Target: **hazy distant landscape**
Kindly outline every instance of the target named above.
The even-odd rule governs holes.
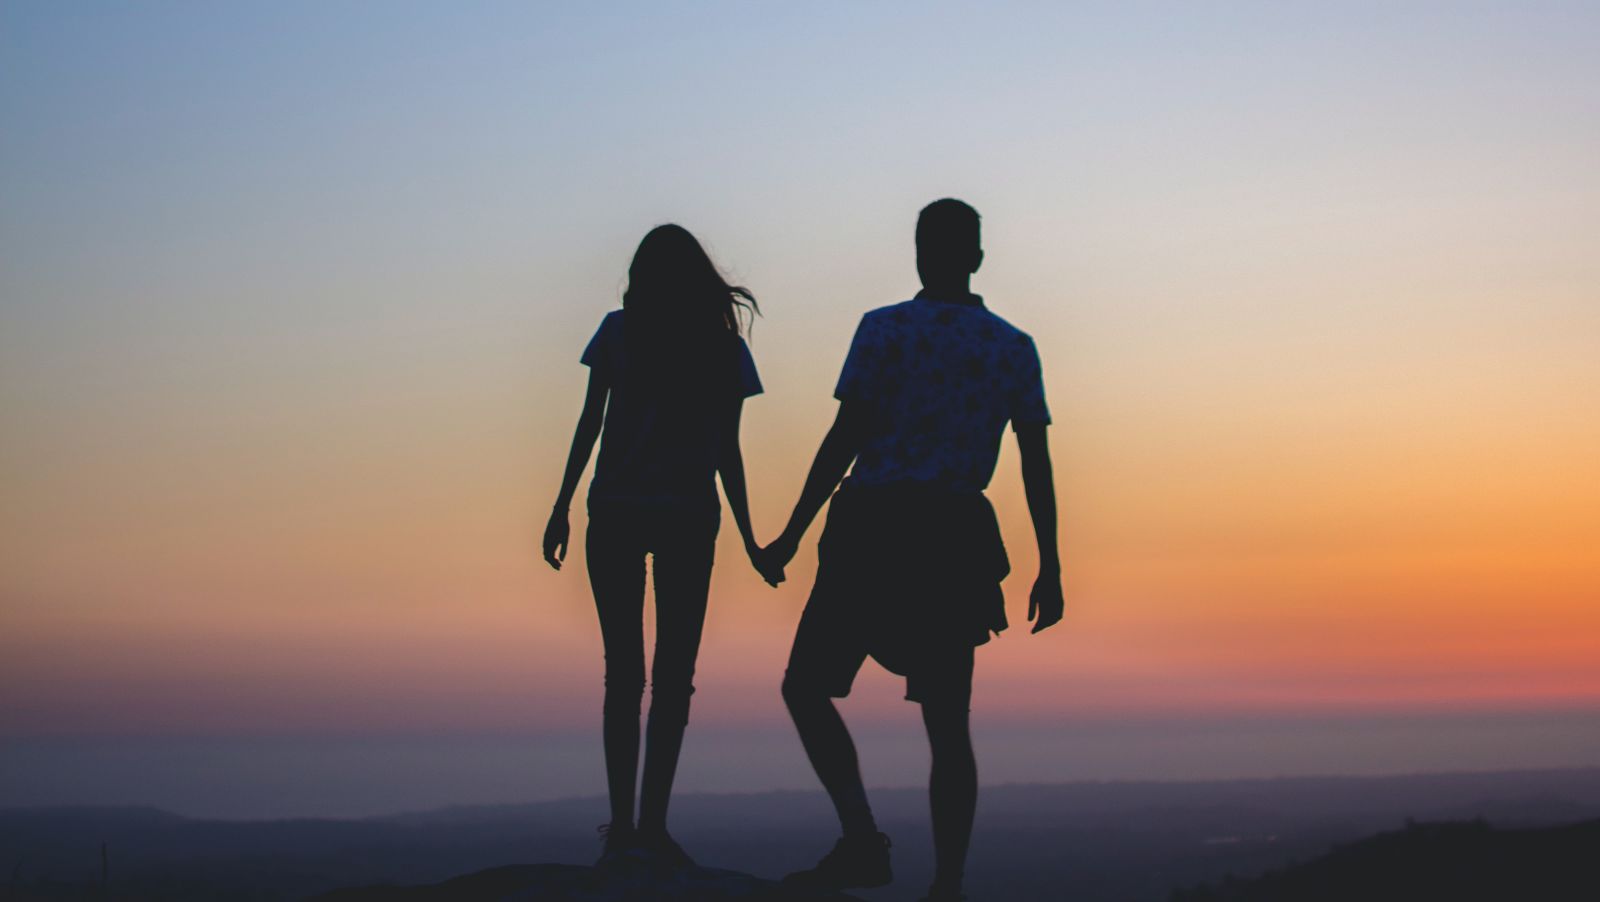
[[[1317,857],[1335,846],[1404,827],[1407,821],[1486,821],[1502,828],[1571,824],[1600,817],[1600,768],[1357,778],[1315,778],[1198,782],[1096,782],[990,787],[982,798],[970,872],[971,889],[976,899],[1167,900],[1173,891],[1233,875],[1244,877]],[[0,857],[22,898],[74,898],[100,893],[102,842],[106,849],[105,882],[111,898],[220,899],[291,899],[342,886],[429,883],[499,865],[541,862],[590,863],[598,850],[593,827],[605,817],[603,799],[584,798],[519,805],[458,807],[370,818],[225,821],[185,818],[151,808],[9,808],[0,813]],[[771,877],[808,862],[830,844],[835,829],[824,797],[814,792],[685,795],[674,802],[675,827],[684,845],[704,864]],[[871,901],[916,898],[929,870],[929,841],[921,789],[877,792],[883,826],[895,838],[896,885],[858,894]]]
[[[563,733],[486,735],[466,733],[347,735],[176,735],[9,737],[0,745],[0,808],[76,805],[159,808],[192,817],[240,820],[364,817],[454,805],[549,801],[602,792],[604,781],[596,728]],[[1058,718],[1034,726],[989,722],[979,710],[975,739],[985,785],[1095,781],[1206,781],[1277,777],[1582,768],[1600,760],[1600,711],[1585,709],[1512,712],[1470,712],[1349,716]],[[688,735],[676,787],[681,791],[718,793],[816,789],[815,779],[788,722],[735,728],[697,722]],[[869,786],[920,785],[928,767],[927,748],[914,706],[874,710],[875,697],[895,696],[886,673],[864,673],[865,698],[846,700],[847,717],[863,726],[856,739]],[[707,706],[719,703],[707,689]]]

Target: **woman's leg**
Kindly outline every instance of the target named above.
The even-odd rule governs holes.
[[[678,535],[664,539],[654,550],[654,581],[656,601],[656,637],[639,820],[640,831],[665,832],[667,811],[688,717],[695,667],[705,619],[715,546],[716,520],[708,528],[682,523],[663,524],[662,535],[676,530]]]
[[[620,515],[613,513],[591,518],[586,541],[587,564],[601,628],[605,655],[605,692],[603,706],[603,739],[613,830],[633,827],[635,786],[638,774],[640,731],[640,708],[644,686],[643,612],[644,580],[644,550],[637,542],[635,524],[612,520]]]

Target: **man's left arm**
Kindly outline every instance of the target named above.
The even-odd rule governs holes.
[[[1039,574],[1030,593],[1028,619],[1034,622],[1031,633],[1037,633],[1057,623],[1063,617],[1064,599],[1061,584],[1061,566],[1057,538],[1057,513],[1052,466],[1045,423],[1018,423],[1015,429],[1018,445],[1026,498],[1038,544]]]

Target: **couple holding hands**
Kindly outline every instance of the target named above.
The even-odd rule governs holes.
[[[865,313],[850,345],[835,393],[840,403],[782,535],[763,548],[753,536],[738,434],[743,399],[763,391],[740,322],[757,307],[749,290],[728,284],[690,232],[672,224],[648,232],[632,260],[622,310],[608,314],[581,357],[591,376],[560,489],[543,541],[544,559],[559,570],[569,542],[568,509],[597,438],[601,447],[588,498],[586,559],[606,651],[603,732],[611,811],[601,865],[638,850],[678,866],[692,863],[666,830],[666,812],[687,720],[721,514],[717,475],[752,564],[775,587],[823,503],[832,500],[818,547],[818,572],[793,643],[781,691],[805,750],[839,817],[844,835],[816,866],[786,876],[785,883],[825,890],[880,886],[891,881],[889,840],[874,823],[850,734],[832,700],[845,696],[867,656],[906,680],[906,698],[920,703],[931,749],[930,801],[936,859],[928,902],[959,900],[977,796],[977,776],[969,729],[974,649],[1007,626],[1000,583],[1010,570],[995,514],[985,495],[1008,421],[1014,429],[1041,566],[1028,603],[1035,634],[1059,621],[1063,610],[1054,491],[1040,359],[1031,337],[989,311],[969,285],[982,260],[979,215],[965,203],[945,198],[923,208],[916,224],[916,264],[923,288],[913,299]],[[645,684],[643,613],[646,556],[652,556],[657,623],[643,774],[639,779],[640,710]]]

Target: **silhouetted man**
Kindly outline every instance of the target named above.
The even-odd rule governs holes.
[[[863,786],[852,739],[832,700],[846,695],[866,656],[907,679],[907,699],[921,703],[932,754],[930,797],[937,866],[928,900],[959,900],[978,788],[969,728],[974,649],[1007,625],[999,582],[1010,570],[993,509],[985,497],[1007,421],[1015,428],[1041,564],[1028,606],[1035,633],[1058,622],[1063,612],[1052,471],[1045,428],[1049,422],[1037,352],[1030,337],[989,311],[968,284],[982,261],[979,215],[963,202],[944,198],[922,209],[916,228],[917,265],[923,288],[913,300],[871,311],[861,319],[835,392],[841,403],[784,533],[761,554],[768,579],[779,579],[807,528],[837,485],[819,546],[818,574],[794,641],[782,691],[809,758],[835,806],[845,834],[815,868],[788,875],[787,882],[828,889],[880,886],[891,881],[888,837],[878,831]]]

